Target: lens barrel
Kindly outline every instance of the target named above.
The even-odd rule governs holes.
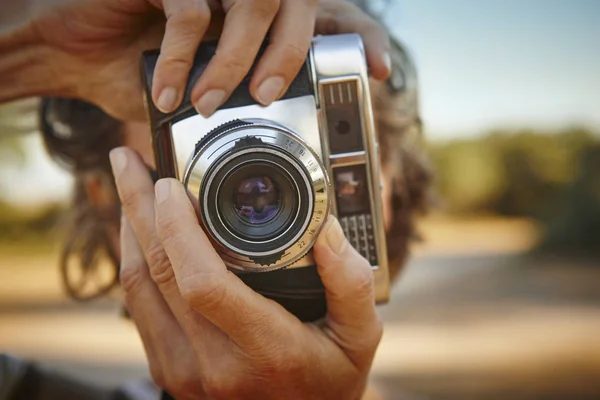
[[[198,143],[195,154],[189,165],[184,182],[198,199],[201,212],[201,223],[228,266],[235,269],[254,272],[278,269],[289,265],[301,258],[309,251],[329,210],[329,182],[324,168],[319,158],[300,137],[290,130],[273,123],[260,120],[245,120],[238,123],[230,123],[211,132]]]
[[[206,185],[201,192],[209,199],[216,199],[208,203],[207,216],[212,220],[218,219],[219,223],[213,222],[215,232],[227,245],[244,253],[275,251],[290,242],[305,225],[306,216],[311,213],[314,193],[306,172],[296,160],[269,145],[261,145],[231,153],[227,159],[217,161],[208,173],[210,185]],[[240,187],[244,190],[251,188],[255,189],[244,196],[240,196]],[[257,183],[269,183],[270,187],[265,186],[261,188]]]

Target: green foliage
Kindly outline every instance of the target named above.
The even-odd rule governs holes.
[[[576,178],[561,195],[556,203],[555,212],[545,216],[546,228],[546,234],[540,246],[540,251],[556,253],[572,253],[580,255],[600,255],[600,142],[582,150]]]
[[[546,204],[557,198],[580,174],[579,161],[583,152],[600,141],[597,137],[584,130],[575,129],[555,134],[543,134],[527,131],[514,133],[504,132],[496,132],[482,138],[459,140],[430,146],[430,154],[437,168],[439,191],[447,203],[448,211],[454,213],[492,213],[509,216],[539,216]]]
[[[437,168],[438,190],[445,201],[446,211],[456,214],[468,214],[487,213],[508,216],[531,217],[541,222],[547,233],[541,249],[557,251],[595,252],[600,255],[600,137],[583,129],[571,129],[552,134],[538,133],[530,131],[512,132],[496,132],[482,138],[459,140],[430,146],[430,154]]]

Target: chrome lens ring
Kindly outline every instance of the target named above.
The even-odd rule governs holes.
[[[208,172],[200,193],[203,217],[211,232],[222,245],[237,254],[256,258],[267,257],[275,253],[280,253],[289,247],[289,243],[296,241],[306,228],[310,220],[314,203],[313,191],[309,178],[302,167],[285,153],[269,147],[260,148],[251,148],[235,152],[216,162]],[[247,237],[245,238],[231,229],[223,219],[222,205],[217,203],[223,182],[219,177],[228,174],[232,167],[226,167],[237,160],[251,156],[258,162],[264,162],[265,155],[271,155],[273,160],[281,159],[281,164],[296,170],[287,172],[295,177],[295,195],[302,200],[291,221],[278,238],[263,240],[253,240]],[[234,243],[239,243],[238,247]]]
[[[248,124],[221,131],[204,141],[189,164],[184,177],[184,184],[200,202],[201,210],[201,224],[227,266],[232,269],[251,272],[270,271],[283,268],[292,264],[304,256],[312,247],[321,228],[329,213],[330,184],[324,167],[320,159],[300,137],[292,131],[273,122],[255,119],[246,119]],[[273,154],[297,167],[303,177],[302,182],[295,182],[299,189],[310,192],[309,198],[311,203],[305,215],[298,215],[296,219],[302,219],[302,224],[287,243],[268,251],[256,251],[250,252],[230,245],[215,228],[215,224],[226,225],[215,215],[208,215],[205,210],[214,209],[215,197],[208,196],[209,190],[202,190],[214,184],[215,175],[214,170],[241,155],[253,152]],[[239,144],[250,139],[256,141],[256,145],[245,148]]]

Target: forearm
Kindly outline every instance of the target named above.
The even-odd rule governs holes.
[[[57,95],[66,95],[70,93],[69,86],[61,75],[52,69],[53,52],[41,39],[30,21],[38,10],[38,2],[30,0],[21,2],[4,1],[0,8],[1,19],[0,24],[0,103],[16,99],[32,96]]]

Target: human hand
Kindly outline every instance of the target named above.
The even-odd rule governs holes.
[[[53,95],[80,97],[96,104],[120,119],[145,119],[139,71],[139,61],[142,51],[162,46],[154,79],[152,96],[159,109],[166,112],[174,110],[182,100],[185,85],[195,52],[202,39],[220,37],[218,52],[194,87],[190,99],[201,114],[209,115],[222,104],[249,71],[262,41],[270,27],[270,44],[253,73],[250,89],[257,102],[267,105],[281,96],[300,69],[306,57],[313,34],[332,34],[354,32],[361,34],[366,45],[368,61],[373,77],[384,80],[390,73],[389,40],[386,31],[358,8],[344,0],[307,0],[88,0],[74,2],[59,0],[38,13],[30,25],[36,37],[51,50],[43,55],[50,71],[48,79],[60,83],[60,93],[49,93]]]
[[[374,354],[382,333],[382,325],[375,308],[373,274],[369,265],[347,241],[337,221],[331,216],[314,247],[314,255],[326,292],[328,314],[321,326],[302,323],[278,304],[254,292],[226,268],[198,223],[197,214],[183,186],[174,179],[162,179],[154,187],[145,165],[137,154],[126,148],[119,148],[110,153],[113,169],[123,207],[121,282],[125,292],[127,307],[137,326],[146,350],[152,375],[156,382],[178,399],[230,398],[299,399],[359,399],[364,389]]]

